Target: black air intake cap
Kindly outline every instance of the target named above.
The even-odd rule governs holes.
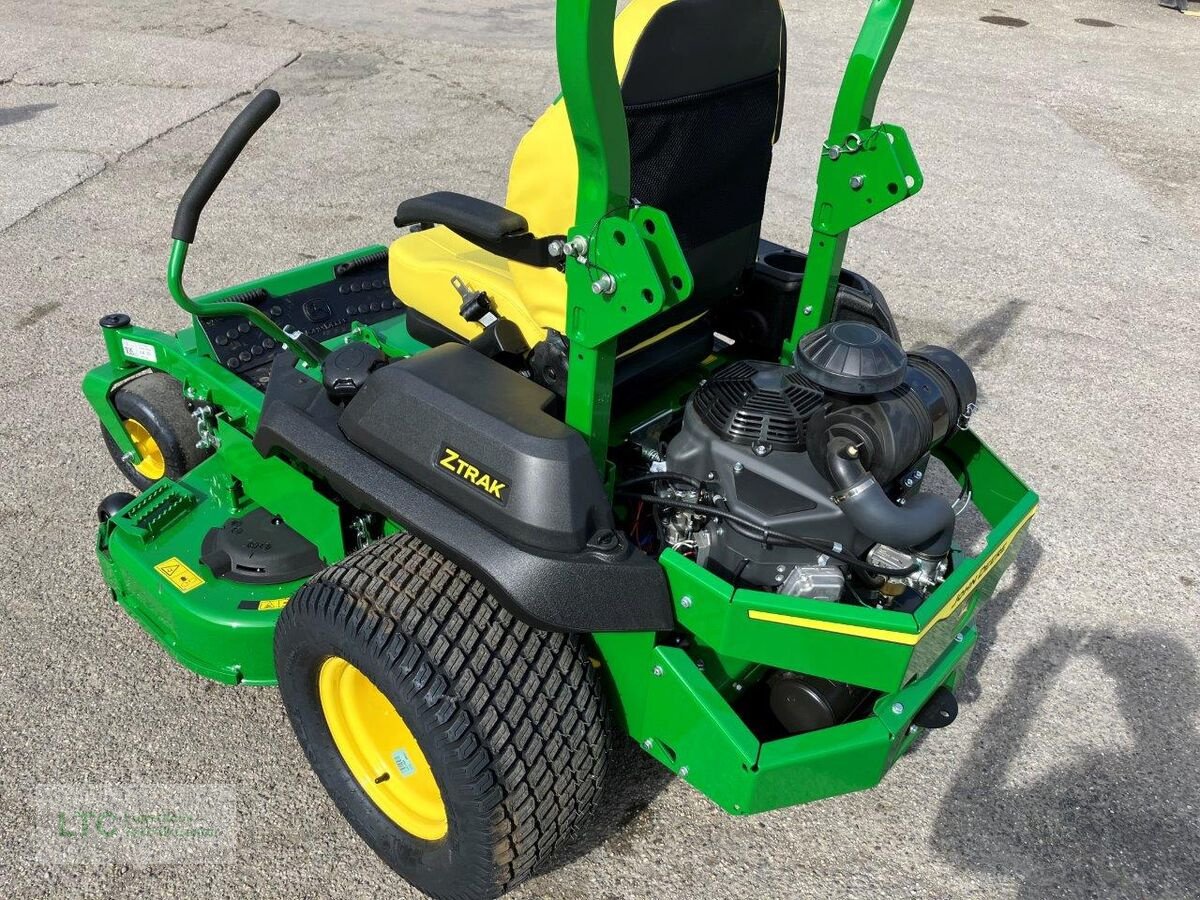
[[[892,390],[904,381],[908,364],[905,352],[896,341],[876,326],[856,321],[840,321],[829,324],[806,336],[797,347],[795,354],[795,366],[810,381],[830,391],[845,395],[858,396],[874,395]]]

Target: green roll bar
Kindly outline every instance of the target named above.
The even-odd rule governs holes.
[[[557,50],[560,78],[578,158],[579,184],[572,257],[568,262],[568,334],[571,341],[566,420],[586,436],[601,467],[607,457],[617,339],[636,324],[691,295],[691,276],[668,218],[660,211],[631,206],[628,132],[613,47],[616,0],[557,0]],[[784,345],[787,358],[800,338],[830,318],[849,229],[919,191],[923,181],[904,130],[892,125],[871,126],[878,94],[911,10],[913,0],[872,0],[837,99],[829,136],[823,150],[813,217],[813,234],[799,306],[790,340]],[[640,240],[608,240],[619,232],[623,239],[635,234]]]

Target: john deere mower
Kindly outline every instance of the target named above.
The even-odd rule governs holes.
[[[143,329],[121,313],[100,320],[109,360],[83,381],[115,462],[140,492],[109,495],[99,506],[98,559],[116,600],[185,667],[222,683],[277,686],[301,746],[337,806],[370,847],[411,884],[438,898],[493,898],[529,878],[577,829],[596,805],[613,742],[625,735],[722,809],[741,816],[873,787],[920,733],[955,721],[955,689],[978,637],[973,622],[1019,547],[1037,499],[971,429],[978,394],[970,367],[951,350],[926,345],[906,351],[883,296],[867,279],[841,268],[849,230],[920,191],[923,178],[905,130],[873,119],[876,98],[913,0],[872,0],[823,144],[807,254],[760,236],[772,151],[783,121],[787,33],[778,0],[634,0],[616,17],[616,0],[558,0],[557,39],[562,95],[524,137],[514,159],[505,206],[446,191],[400,202],[397,239],[194,299],[184,290],[184,264],[204,205],[280,97],[264,90],[238,116],[181,200],[174,227],[167,288],[192,322],[174,335]],[[971,505],[991,530],[967,552],[959,515]]]

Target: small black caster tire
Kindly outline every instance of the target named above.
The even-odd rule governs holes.
[[[119,514],[127,505],[135,500],[135,495],[127,492],[118,492],[105,497],[98,506],[97,511],[98,522],[103,523]]]
[[[118,468],[134,487],[141,491],[165,477],[177,481],[206,458],[212,452],[197,449],[198,432],[180,382],[164,373],[151,372],[132,379],[117,387],[112,402],[143,459],[136,466],[122,458],[122,453],[105,430],[104,437],[109,452]]]

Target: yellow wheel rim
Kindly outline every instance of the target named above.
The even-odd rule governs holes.
[[[159,445],[142,424],[134,419],[126,419],[123,424],[126,432],[132,441],[136,450],[141,458],[141,462],[134,467],[139,474],[151,481],[159,480],[165,475],[166,469],[165,458]]]
[[[322,664],[318,679],[320,703],[336,746],[353,777],[371,800],[396,825],[417,838],[433,841],[444,837],[448,831],[447,811],[437,783],[422,751],[408,726],[392,704],[361,671],[340,657],[331,657]]]

